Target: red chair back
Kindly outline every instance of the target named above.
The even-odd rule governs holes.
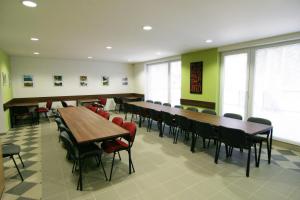
[[[123,119],[120,117],[114,117],[112,120],[112,122],[118,125],[118,126],[122,126],[123,124]]]
[[[52,101],[50,100],[48,100],[46,104],[46,107],[49,111],[51,109],[52,105]]]
[[[101,105],[105,106],[107,102],[107,99],[100,96],[99,95],[98,99]]]
[[[123,128],[129,131],[130,135],[130,141],[127,141],[130,143],[131,147],[133,143],[135,138],[136,132],[136,124],[132,122],[124,122],[122,126]]]
[[[92,105],[88,105],[85,107],[94,112],[97,112],[98,108],[98,107]]]
[[[110,116],[110,113],[109,112],[105,112],[105,111],[100,115],[103,117],[108,120],[109,120]]]

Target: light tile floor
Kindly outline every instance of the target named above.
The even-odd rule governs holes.
[[[226,159],[223,147],[221,152],[219,164],[213,163],[215,146],[211,145],[209,149],[202,149],[201,143],[197,144],[195,153],[190,153],[190,143],[179,139],[178,144],[172,144],[172,139],[166,133],[164,138],[159,138],[157,128],[148,133],[144,127],[138,129],[136,139],[134,143],[132,155],[136,173],[128,175],[128,158],[125,151],[121,153],[122,161],[116,159],[115,168],[111,182],[105,181],[103,173],[100,168],[97,168],[94,160],[89,160],[84,168],[84,191],[80,192],[76,190],[78,174],[71,174],[72,163],[66,160],[66,151],[58,141],[58,133],[56,129],[56,123],[43,123],[38,127],[41,131],[41,161],[42,183],[31,187],[30,192],[24,192],[24,198],[8,193],[4,193],[4,199],[36,199],[42,189],[42,199],[52,200],[67,199],[81,199],[85,200],[106,199],[142,199],[192,199],[263,199],[300,199],[300,152],[274,146],[271,165],[267,164],[265,151],[263,152],[260,167],[255,169],[253,155],[250,170],[250,177],[246,179],[245,172],[246,154],[234,150],[232,158]],[[109,173],[111,162],[111,155],[104,155],[103,160],[107,173]],[[7,181],[16,175],[16,171],[6,174]],[[37,157],[31,160],[38,161]]]

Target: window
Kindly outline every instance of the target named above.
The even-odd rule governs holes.
[[[154,101],[160,101],[164,103],[168,102],[174,105],[180,104],[181,90],[181,61],[171,61],[169,62],[165,62],[152,64],[148,64],[146,67],[147,74],[146,95],[146,99],[150,99]]]
[[[294,42],[249,49],[243,53],[239,52],[225,53],[222,56],[222,87],[222,98],[221,105],[222,113],[229,112],[234,112],[242,115],[246,118],[252,116],[266,118],[272,121],[274,129],[273,134],[274,138],[296,144],[300,144],[300,138],[298,135],[300,127],[296,124],[300,122],[300,43]]]

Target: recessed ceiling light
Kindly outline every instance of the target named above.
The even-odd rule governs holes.
[[[37,3],[31,0],[22,0],[22,4],[27,7],[31,7],[32,8],[37,7]]]
[[[90,56],[89,55],[88,59],[92,59],[94,57]]]
[[[156,52],[156,55],[161,55],[161,52]]]
[[[41,53],[37,52],[32,53],[35,55],[39,55]]]
[[[208,39],[204,42],[208,43],[212,43],[214,41],[210,39]]]
[[[111,49],[113,48],[110,46],[105,47],[110,50]]]
[[[146,26],[143,26],[143,30],[148,31],[152,30],[152,27],[148,25],[144,25]]]
[[[39,39],[37,38],[32,37],[31,40],[32,41],[39,41]]]

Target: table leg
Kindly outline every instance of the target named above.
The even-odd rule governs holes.
[[[195,148],[196,139],[196,135],[193,131],[192,133],[192,139],[191,148],[191,152],[195,153],[193,152],[195,152],[194,148]]]
[[[269,150],[268,148],[269,153],[268,164],[270,164],[271,158],[272,144],[273,130],[272,128],[270,131],[270,141]]]
[[[140,114],[139,116],[139,127],[141,127],[142,120],[142,116]]]
[[[159,121],[157,122],[158,124],[159,132],[159,136],[162,137],[163,137],[162,124],[163,123]]]
[[[79,159],[79,187],[81,192],[83,188],[82,179],[82,162],[80,158]]]

